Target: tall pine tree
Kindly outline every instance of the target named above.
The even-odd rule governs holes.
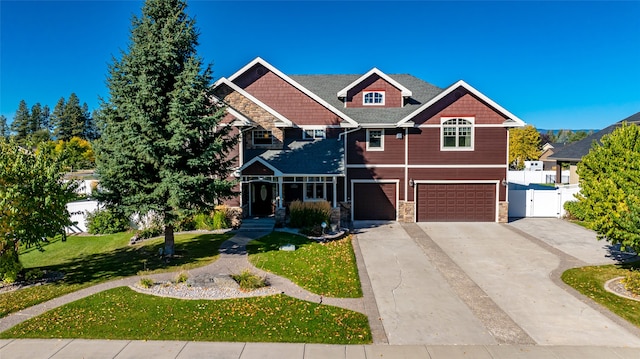
[[[227,155],[236,140],[229,136],[228,126],[215,129],[223,116],[223,111],[213,106],[211,89],[212,75],[210,64],[205,67],[196,52],[198,33],[194,21],[186,13],[186,2],[182,0],[146,0],[140,17],[133,17],[129,47],[120,60],[114,59],[107,82],[109,90],[109,99],[101,105],[102,136],[95,146],[97,157],[97,169],[106,192],[103,199],[124,209],[127,213],[155,211],[163,218],[165,230],[165,253],[172,255],[174,250],[173,228],[178,217],[210,209],[221,199],[232,194],[232,182],[227,179],[232,167]]]
[[[71,138],[71,125],[67,118],[65,114],[66,103],[64,97],[61,97],[58,101],[55,107],[50,119],[51,126],[53,127],[53,134],[56,140],[62,139],[67,140]]]
[[[10,129],[15,133],[15,137],[17,141],[22,143],[27,137],[30,133],[30,114],[29,109],[25,100],[21,100],[17,111],[11,124]]]
[[[0,140],[9,138],[10,132],[9,126],[8,126],[6,117],[4,115],[0,115]]]

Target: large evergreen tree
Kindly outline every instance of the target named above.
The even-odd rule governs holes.
[[[10,128],[15,134],[16,140],[21,142],[25,140],[30,133],[30,114],[29,109],[25,100],[21,100],[17,111],[11,124]]]
[[[173,229],[176,220],[181,216],[212,208],[218,200],[232,194],[232,182],[227,180],[232,166],[227,155],[236,140],[229,135],[228,127],[216,128],[224,113],[213,105],[211,88],[212,74],[210,65],[205,67],[196,52],[198,34],[194,21],[186,13],[186,2],[182,0],[146,0],[140,17],[133,17],[129,48],[111,66],[108,80],[109,98],[101,107],[102,136],[95,146],[97,166],[102,186],[107,189],[103,199],[124,209],[129,213],[154,211],[163,218],[165,229],[165,253],[173,254]]]
[[[61,97],[58,101],[51,115],[50,121],[53,128],[53,133],[54,137],[58,140],[63,139],[71,139],[71,125],[65,113],[66,103],[64,97]]]
[[[50,139],[49,126],[49,109],[47,105],[43,106],[39,103],[37,103],[31,107],[29,126],[29,133],[33,141],[36,143],[47,141]]]
[[[10,133],[10,129],[7,123],[7,119],[4,115],[0,115],[0,140],[9,138]]]

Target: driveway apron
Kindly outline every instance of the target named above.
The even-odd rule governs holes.
[[[389,343],[393,345],[408,344],[496,344],[495,340],[482,324],[452,290],[446,281],[417,245],[402,228],[398,223],[387,224],[364,222],[356,222],[356,231],[367,271],[369,275],[382,321]]]
[[[608,318],[571,295],[552,282],[549,275],[561,263],[558,257],[503,225],[495,223],[420,223],[419,225],[432,240],[438,244],[471,278],[478,285],[522,328],[540,345],[583,345],[640,347],[640,339]]]

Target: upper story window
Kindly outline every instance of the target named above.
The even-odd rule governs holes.
[[[385,92],[383,91],[365,91],[363,94],[363,105],[384,105],[385,103]]]
[[[368,129],[366,133],[366,147],[367,151],[384,151],[384,130],[380,130]]]
[[[442,124],[441,134],[442,132],[441,147],[442,150],[473,150],[473,118],[441,118]]]
[[[325,139],[326,137],[326,130],[324,129],[305,129],[303,132],[303,138],[306,139]]]
[[[272,145],[273,143],[273,136],[272,131],[264,130],[253,130],[252,133],[252,140],[253,145]]]

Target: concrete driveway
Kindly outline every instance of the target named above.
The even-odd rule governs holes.
[[[470,310],[456,295],[446,281],[417,245],[398,223],[363,222],[357,222],[356,233],[389,344],[395,345],[410,344],[498,344]]]
[[[561,264],[561,254],[550,245],[545,247],[524,233],[503,224],[491,223],[466,223],[374,224],[357,222],[357,236],[384,327],[390,344],[513,344],[530,342],[543,345],[598,346],[626,346],[640,348],[640,338],[572,295],[552,281],[550,275]],[[561,250],[572,252],[572,246],[583,246],[569,241],[556,244]],[[598,262],[599,254],[588,254],[588,249],[578,256]],[[499,327],[504,326],[506,334]]]

